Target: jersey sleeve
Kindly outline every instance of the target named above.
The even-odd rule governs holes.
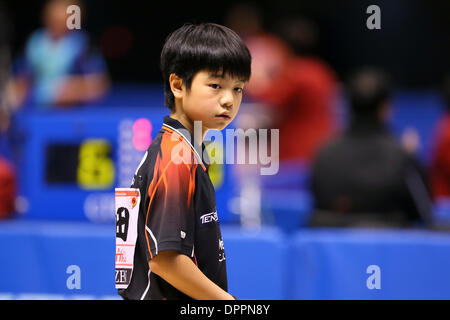
[[[196,165],[178,164],[171,162],[164,164],[157,162],[153,178],[148,187],[147,194],[149,200],[146,214],[145,229],[147,244],[147,257],[149,261],[160,252],[166,250],[174,250],[192,258],[194,246],[195,217],[194,210],[194,201]]]

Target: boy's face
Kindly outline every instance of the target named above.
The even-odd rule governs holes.
[[[231,76],[228,73],[223,76],[219,75],[215,75],[208,71],[200,71],[194,75],[189,92],[183,84],[182,89],[182,101],[180,109],[190,121],[202,121],[202,126],[204,130],[213,129],[222,130],[234,119],[239,109],[242,99],[242,92],[244,87],[245,81]]]

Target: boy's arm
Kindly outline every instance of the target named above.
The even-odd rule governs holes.
[[[203,300],[234,300],[233,296],[228,293],[221,288],[204,275],[189,257],[172,250],[159,252],[157,256],[150,260],[149,264],[151,271],[155,273],[180,291],[194,299]]]

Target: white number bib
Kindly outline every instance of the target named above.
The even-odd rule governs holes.
[[[134,253],[137,239],[137,227],[140,199],[140,194],[139,189],[131,188],[115,188],[115,195],[116,223],[116,245],[115,268],[115,277],[116,289],[126,289],[130,282],[133,270]]]

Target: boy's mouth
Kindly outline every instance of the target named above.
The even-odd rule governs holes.
[[[231,119],[230,115],[227,113],[222,113],[224,114],[216,115],[217,118],[227,119]]]

